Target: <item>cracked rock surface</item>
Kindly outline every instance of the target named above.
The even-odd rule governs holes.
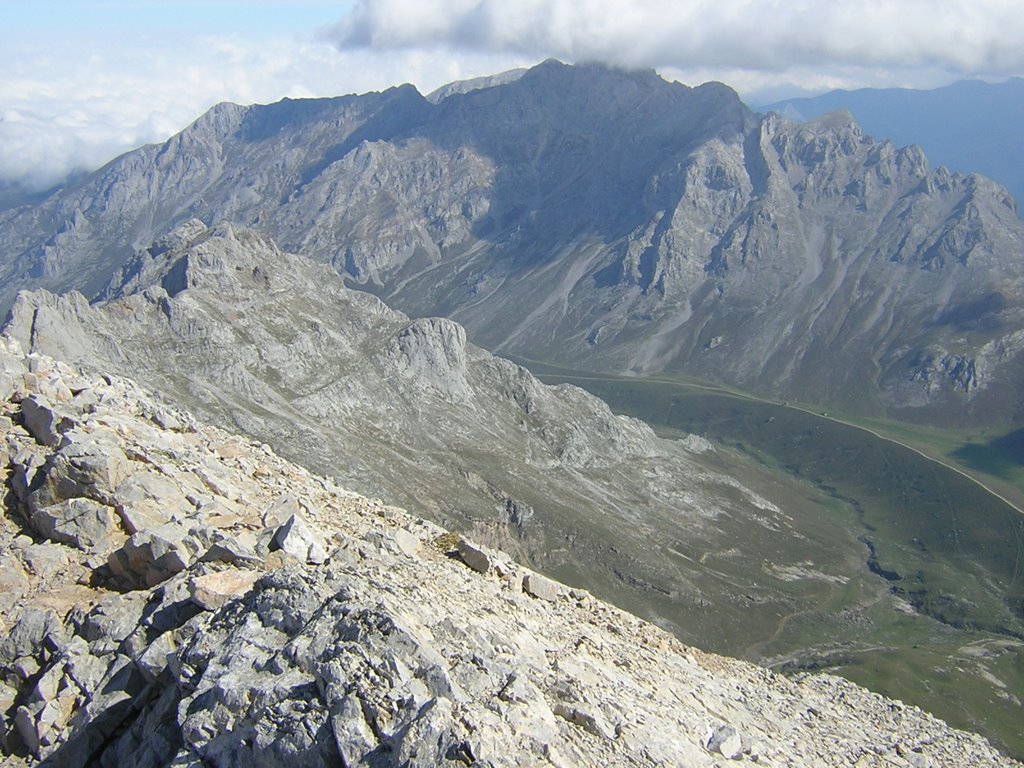
[[[788,679],[747,663],[706,654],[581,591],[541,579],[501,553],[468,542],[400,509],[358,496],[277,457],[268,447],[198,423],[124,380],[87,373],[39,355],[25,356],[15,342],[2,338],[0,356],[10,381],[0,393],[0,440],[6,496],[0,534],[3,592],[0,604],[0,700],[4,765],[149,766],[721,765],[724,760],[779,766],[1012,766],[980,737],[955,730],[922,712],[827,675]],[[32,426],[54,423],[58,439]],[[39,408],[53,409],[55,418],[37,419]]]

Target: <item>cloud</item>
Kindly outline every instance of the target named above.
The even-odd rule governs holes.
[[[782,73],[796,68],[815,69],[924,68],[968,75],[1008,75],[1024,71],[1024,17],[1016,0],[785,0],[453,0],[358,0],[352,11],[327,33],[341,49],[397,50],[421,47],[449,47],[462,50],[514,52],[539,58],[554,56],[572,61],[597,60],[624,65],[690,70],[711,68]]]
[[[37,191],[59,182],[73,169],[93,170],[116,155],[145,143],[163,141],[218,102],[263,103],[285,98],[368,92],[411,81],[425,93],[444,83],[530,65],[551,55],[570,61],[598,60],[629,66],[656,67],[664,76],[694,85],[714,78],[728,83],[758,104],[802,90],[903,85],[932,88],[967,75],[1001,76],[1024,73],[1024,17],[1013,2],[933,0],[759,0],[357,0],[332,27],[296,33],[297,20],[284,26],[281,14],[300,6],[317,6],[319,23],[326,19],[326,0],[308,0],[291,5],[265,0],[262,15],[246,12],[247,24],[227,24],[228,0],[189,4],[142,22],[143,12],[116,15],[117,4],[101,4],[109,13],[85,28],[82,18],[25,33],[10,25],[0,30],[0,179]],[[233,34],[213,34],[209,6],[227,8],[218,18]],[[164,7],[147,1],[131,8]]]
[[[74,170],[93,170],[117,155],[146,143],[164,141],[218,102],[267,103],[290,97],[330,96],[381,89],[411,81],[426,91],[455,79],[480,75],[526,63],[513,57],[471,54],[455,59],[441,52],[411,50],[385,56],[370,50],[341,51],[322,40],[314,40],[312,29],[307,38],[145,34],[132,39],[76,39],[0,49],[0,146],[0,186],[7,182],[36,192],[58,183]]]

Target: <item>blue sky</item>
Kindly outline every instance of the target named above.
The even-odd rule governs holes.
[[[967,77],[998,79],[1024,74],[1024,18],[1016,0],[713,0],[298,0],[187,0],[167,3],[148,0],[0,0],[0,180],[42,189],[75,169],[91,169],[142,143],[165,140],[217,102],[264,103],[287,97],[327,96],[369,91],[411,81],[424,92],[450,81],[531,65],[552,55],[566,61],[597,60],[624,66],[654,67],[667,78],[695,85],[710,79],[725,81],[753,103],[793,95],[867,86],[937,87]]]
[[[198,24],[204,32],[226,34],[236,33],[258,37],[270,37],[282,34],[305,34],[318,27],[333,24],[351,10],[352,2],[329,2],[325,0],[296,0],[292,2],[246,2],[227,0],[183,0],[156,2],[149,0],[108,0],[104,2],[90,2],[86,0],[36,0],[30,3],[8,0],[3,3],[4,29],[0,36],[11,39],[20,38],[19,32],[37,34],[54,33],[118,35],[136,33],[153,33],[162,29],[195,32]]]

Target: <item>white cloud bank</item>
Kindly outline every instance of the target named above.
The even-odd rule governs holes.
[[[92,31],[65,36],[0,33],[0,181],[38,190],[60,181],[71,169],[94,169],[120,152],[169,137],[218,101],[271,102],[285,97],[326,96],[380,89],[409,81],[425,92],[449,81],[493,73],[553,56],[569,61],[597,60],[629,66],[655,67],[667,77],[693,84],[720,79],[754,100],[792,95],[794,91],[871,86],[935,87],[966,76],[1002,77],[1024,73],[1024,16],[1015,0],[831,0],[416,0],[358,0],[334,27],[300,37],[246,28],[231,36],[202,34],[202,18],[187,18],[180,29],[139,29],[137,35],[111,31],[105,38]],[[187,3],[194,13],[205,6]]]
[[[715,68],[783,73],[794,68],[938,68],[963,75],[1007,75],[1024,71],[1024,16],[1016,0],[722,0],[361,0],[330,32],[340,48],[401,49],[436,45],[466,50],[506,51],[574,60],[597,60],[631,66],[671,67],[681,70]]]
[[[94,170],[117,155],[146,143],[164,141],[218,102],[267,103],[282,99],[361,93],[411,81],[426,90],[451,81],[531,63],[513,56],[474,54],[454,58],[445,53],[411,50],[385,55],[370,50],[342,51],[315,36],[311,29],[307,39],[281,37],[203,36],[162,38],[158,35],[132,40],[75,40],[64,46],[47,41],[41,46],[0,49],[0,182],[34,191],[49,188],[76,170]]]

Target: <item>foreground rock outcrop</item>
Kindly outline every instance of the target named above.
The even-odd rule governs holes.
[[[791,680],[752,665],[705,654],[587,594],[535,575],[498,552],[469,542],[396,508],[352,494],[277,457],[268,447],[203,425],[125,380],[90,374],[39,355],[24,356],[14,341],[0,340],[0,429],[6,502],[0,526],[0,686],[5,764],[178,766],[377,765],[721,765],[725,759],[773,766],[1014,766],[979,737],[951,729],[933,717],[835,678],[820,675]]]

